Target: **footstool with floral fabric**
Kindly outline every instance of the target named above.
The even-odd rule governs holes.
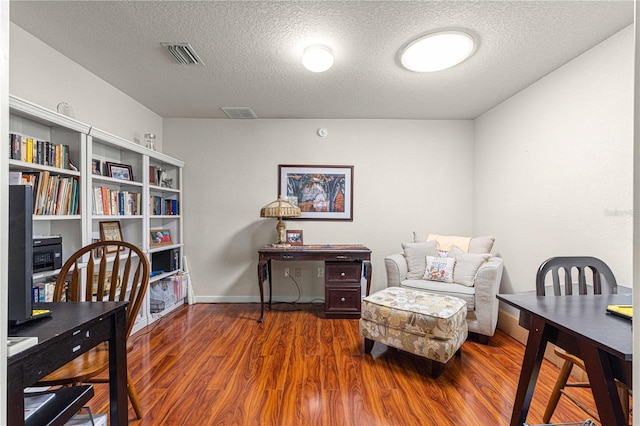
[[[447,295],[435,294],[399,287],[389,287],[363,298],[359,325],[361,334],[365,340],[365,353],[370,353],[375,341],[432,360],[432,376],[437,377],[442,373],[444,366],[460,349],[467,337],[468,332],[466,318],[467,313],[466,302],[461,299]]]

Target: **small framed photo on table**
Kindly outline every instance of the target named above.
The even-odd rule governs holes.
[[[117,179],[123,180],[134,181],[134,175],[133,177],[132,167],[129,165],[114,163],[110,162],[106,162],[107,176]]]
[[[303,231],[301,230],[287,230],[286,233],[286,243],[287,243],[293,246],[299,246],[303,245]]]

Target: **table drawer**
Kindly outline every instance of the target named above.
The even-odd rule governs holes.
[[[362,266],[361,262],[325,262],[325,283],[360,283],[362,272]]]
[[[326,285],[325,288],[325,314],[327,318],[359,318],[361,307],[361,286],[345,286],[341,285],[337,286]]]

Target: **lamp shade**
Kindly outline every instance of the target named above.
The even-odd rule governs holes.
[[[277,200],[268,204],[260,209],[260,217],[273,217],[277,218],[296,217],[301,215],[301,211],[300,208],[293,205],[288,202],[280,195]]]

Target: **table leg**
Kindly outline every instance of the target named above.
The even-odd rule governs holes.
[[[272,301],[272,267],[271,260],[267,260],[267,268],[269,284],[269,309],[271,309]]]
[[[7,367],[7,425],[24,425],[24,385],[22,381],[24,366],[20,363]]]
[[[264,313],[264,296],[263,285],[265,278],[265,274],[267,261],[260,260],[258,264],[258,280],[260,296],[261,310],[260,318],[258,320],[259,324],[263,321]],[[270,274],[269,277],[270,280]]]
[[[363,262],[363,266],[365,270],[366,284],[366,295],[367,297],[370,293],[371,282],[372,270],[372,265],[370,260],[364,260]]]
[[[624,417],[621,403],[615,382],[608,354],[587,341],[581,340],[579,341],[581,356],[585,364],[585,368],[587,373],[602,426],[628,424],[628,419]]]
[[[535,316],[532,320],[524,355],[523,362],[511,418],[510,426],[522,426],[526,420],[535,387],[536,382],[551,328],[544,320]]]
[[[128,408],[127,375],[126,326],[126,309],[119,309],[112,317],[113,326],[112,334],[109,340],[109,377],[110,399],[110,411],[111,425],[124,425],[128,424]]]

